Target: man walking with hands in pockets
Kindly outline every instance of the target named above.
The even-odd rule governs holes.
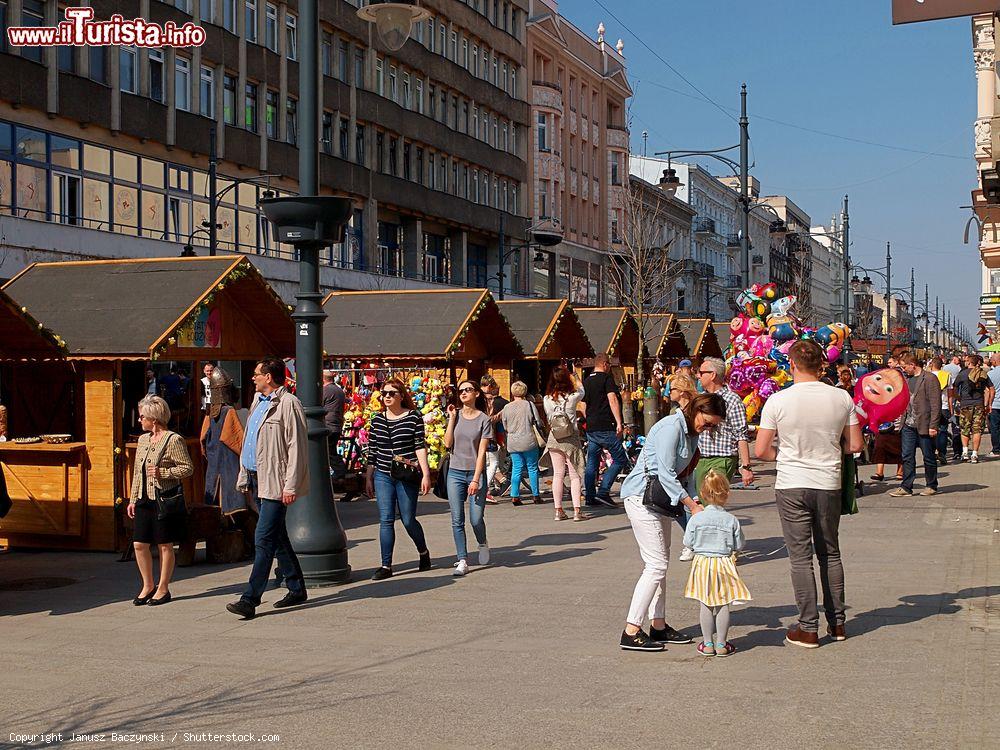
[[[277,557],[280,571],[288,588],[288,593],[273,605],[278,609],[306,602],[307,596],[302,571],[289,539],[285,523],[287,507],[308,491],[307,440],[306,420],[301,402],[285,388],[285,363],[279,358],[265,358],[256,365],[253,378],[257,395],[247,421],[241,457],[241,467],[237,485],[243,491],[249,490],[257,504],[259,514],[255,534],[255,556],[248,588],[239,600],[227,605],[227,610],[246,619],[253,618],[269,579],[273,560]]]

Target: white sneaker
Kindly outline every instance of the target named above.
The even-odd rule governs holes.
[[[970,462],[973,463],[978,463],[979,459],[977,453],[973,452],[971,455]]]
[[[678,559],[683,562],[687,562],[693,560],[694,554],[693,549],[684,546]]]
[[[468,573],[469,567],[467,562],[463,559],[456,563],[454,567],[453,576],[464,576]]]
[[[484,566],[488,564],[490,559],[490,550],[488,544],[480,544],[478,554],[479,565]]]

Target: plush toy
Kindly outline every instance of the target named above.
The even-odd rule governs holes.
[[[771,304],[771,315],[784,316],[788,315],[791,308],[797,300],[797,296],[791,295],[780,298]]]
[[[834,323],[822,327],[816,331],[816,340],[824,346],[842,346],[844,342],[851,333],[851,329],[846,325],[842,323]]]
[[[857,383],[855,389],[855,402],[858,414],[872,431],[877,431],[879,424],[896,421],[906,410],[910,397],[906,379],[900,371],[892,368],[886,368],[864,375]]]

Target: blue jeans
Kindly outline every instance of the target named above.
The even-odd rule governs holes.
[[[938,434],[935,440],[935,446],[938,454],[942,459],[947,459],[948,455],[948,445],[950,441],[950,427],[951,417],[950,410],[942,409],[938,429]]]
[[[423,529],[416,517],[416,511],[419,488],[416,484],[393,480],[390,474],[376,469],[373,477],[376,500],[380,518],[380,532],[381,564],[385,567],[391,567],[395,536],[394,528],[397,508],[404,527],[416,546],[418,553],[427,552],[427,547]]]
[[[937,469],[936,440],[928,435],[920,435],[915,428],[904,425],[901,431],[901,455],[903,467],[903,473],[902,488],[912,492],[914,482],[916,475],[916,451],[919,444],[923,457],[926,486],[934,489],[938,488]]]
[[[528,474],[531,491],[536,498],[539,494],[538,465],[540,450],[536,447],[526,451],[509,452],[512,464],[511,477],[511,498],[520,498],[520,486],[525,466]]]
[[[594,503],[596,495],[610,496],[611,488],[617,476],[628,464],[628,459],[621,440],[615,431],[587,431],[587,453],[585,475],[585,497],[588,504]],[[602,449],[608,449],[613,460],[604,473],[600,488],[595,490],[596,480]]]
[[[297,594],[305,592],[305,585],[299,562],[289,540],[285,523],[287,507],[279,500],[266,499],[258,497],[258,487],[256,474],[249,474],[249,489],[257,504],[259,514],[255,532],[255,555],[248,587],[241,598],[255,607],[259,606],[269,578],[272,564],[277,556],[279,570],[290,593]]]
[[[1000,452],[1000,409],[992,408],[988,416],[988,420],[991,439],[991,452]]]
[[[481,476],[479,490],[475,496],[468,496],[468,486],[475,476],[475,472],[462,470],[451,469],[448,474],[447,482],[448,498],[458,561],[467,558],[467,543],[465,527],[465,504],[467,499],[470,507],[470,521],[478,544],[487,544],[484,515],[486,502],[486,487]]]

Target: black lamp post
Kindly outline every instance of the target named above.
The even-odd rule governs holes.
[[[496,279],[498,283],[498,300],[503,301],[505,297],[504,281],[506,274],[504,269],[511,258],[522,250],[535,248],[536,252],[533,259],[534,263],[545,262],[545,254],[538,248],[545,247],[552,247],[562,242],[564,236],[557,231],[536,230],[532,232],[532,242],[507,247],[505,243],[504,224],[504,214],[501,213],[500,221],[499,246],[499,261],[498,272],[492,276],[488,280]]]
[[[300,43],[299,64],[300,115],[298,125],[300,196],[263,199],[259,204],[266,217],[275,224],[279,241],[295,245],[299,254],[300,286],[293,318],[296,324],[297,395],[302,402],[307,420],[309,493],[289,507],[286,522],[290,539],[299,559],[307,586],[319,586],[346,582],[350,575],[345,534],[338,517],[330,480],[327,434],[321,402],[322,324],[326,317],[321,305],[322,298],[319,287],[319,250],[326,245],[343,240],[344,229],[353,209],[350,199],[319,195],[318,118],[317,102],[319,29],[317,0],[301,0],[299,4]]]

